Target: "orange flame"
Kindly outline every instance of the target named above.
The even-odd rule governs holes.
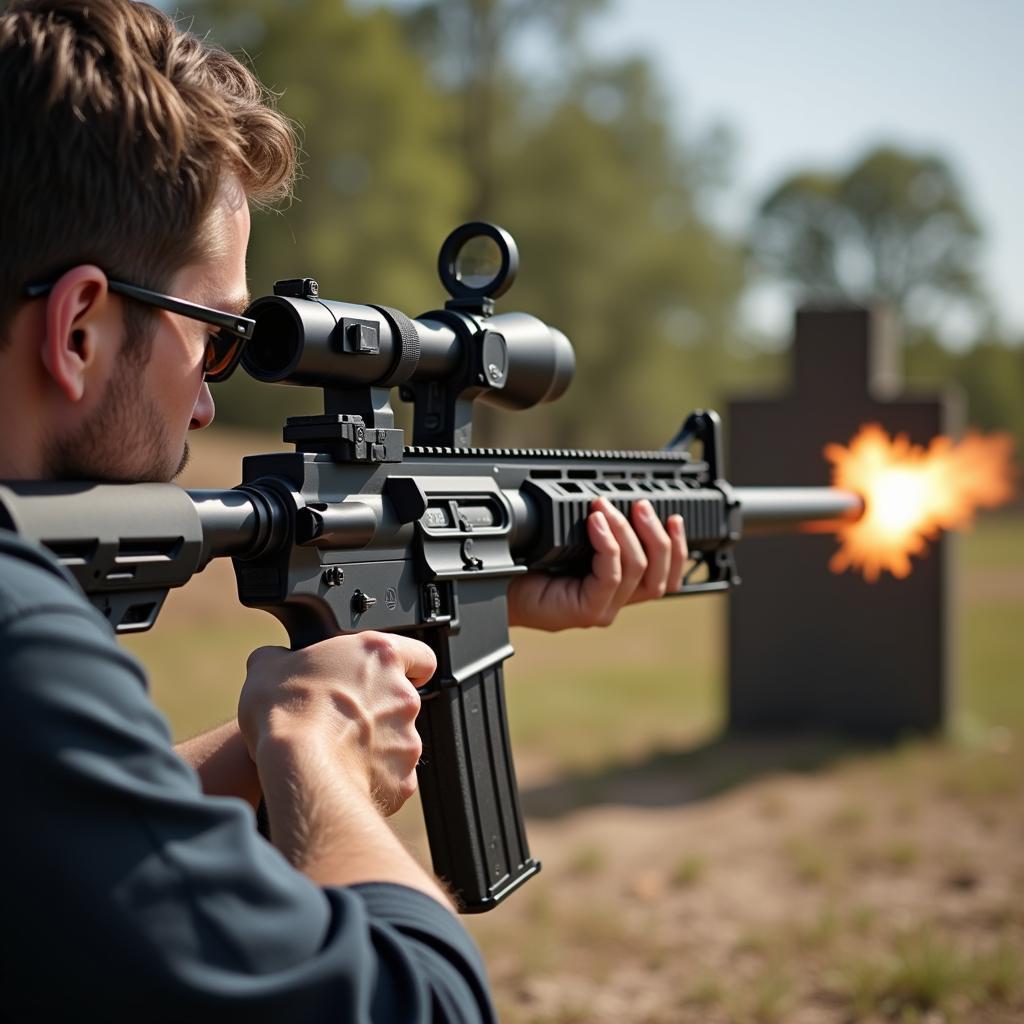
[[[830,562],[831,571],[860,570],[868,581],[875,582],[884,570],[901,579],[910,573],[912,555],[922,555],[941,530],[965,529],[972,524],[976,508],[998,506],[1013,497],[1012,437],[1004,433],[986,437],[971,431],[959,444],[944,436],[933,439],[927,448],[912,444],[904,434],[891,439],[879,424],[864,425],[847,447],[837,444],[826,445],[825,456],[833,465],[833,486],[858,492],[865,500],[865,511],[858,520],[838,527],[840,547]]]

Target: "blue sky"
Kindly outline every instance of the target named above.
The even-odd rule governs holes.
[[[1024,338],[1024,0],[841,0],[778,0],[774,3],[751,0],[613,0],[607,13],[595,20],[590,40],[595,51],[620,56],[639,50],[654,60],[684,136],[719,120],[732,126],[738,140],[733,179],[723,206],[724,218],[737,227],[749,218],[758,197],[789,170],[808,165],[828,167],[845,164],[875,141],[896,141],[909,148],[941,152],[956,169],[985,232],[983,272],[1006,325]],[[769,297],[754,307],[763,327],[779,329],[790,311]]]

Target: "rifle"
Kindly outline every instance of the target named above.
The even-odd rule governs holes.
[[[528,849],[508,735],[502,664],[511,656],[505,595],[511,577],[532,570],[586,573],[592,553],[584,529],[592,500],[600,495],[625,512],[635,500],[648,499],[663,522],[677,512],[685,519],[691,559],[679,594],[722,592],[739,583],[733,547],[745,531],[857,516],[863,506],[858,495],[829,488],[736,488],[726,482],[719,417],[712,410],[692,413],[667,448],[657,451],[586,451],[471,447],[472,406],[477,399],[514,410],[557,399],[571,382],[576,360],[566,335],[525,313],[495,313],[494,300],[509,288],[519,262],[513,238],[495,225],[473,222],[454,230],[440,249],[439,274],[451,297],[442,308],[412,319],[394,308],[323,300],[313,278],[282,281],[246,311],[257,322],[242,365],[256,380],[323,388],[324,414],[289,418],[283,432],[296,451],[245,457],[240,486],[225,490],[183,490],[172,484],[12,483],[0,486],[0,524],[51,548],[118,633],[151,628],[169,589],[183,585],[215,557],[232,557],[240,602],[276,615],[296,649],[340,633],[371,629],[405,633],[432,646],[438,670],[421,692],[419,785],[434,871],[451,886],[465,912],[489,911],[541,868]],[[395,386],[414,409],[413,445],[395,425],[390,393]]]

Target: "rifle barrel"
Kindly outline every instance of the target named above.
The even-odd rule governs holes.
[[[756,534],[783,531],[811,523],[818,525],[830,523],[834,525],[859,518],[864,508],[863,498],[854,492],[828,487],[735,487],[732,492],[741,504],[744,534]]]

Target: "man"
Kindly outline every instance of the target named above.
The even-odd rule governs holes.
[[[298,652],[264,648],[251,656],[236,721],[172,749],[165,722],[145,696],[145,675],[51,556],[0,530],[0,764],[7,780],[2,1020],[436,1021],[493,1020],[483,969],[442,888],[398,843],[386,820],[415,790],[417,691],[435,669],[431,650],[413,639],[372,633],[332,639]],[[229,56],[180,31],[161,12],[126,0],[21,0],[0,13],[0,430],[0,479],[170,480],[187,459],[186,431],[209,425],[215,409],[205,377],[225,378],[238,358],[238,346],[202,322],[131,297],[132,284],[210,307],[240,311],[247,303],[245,264],[250,202],[269,202],[288,193],[294,166],[294,139],[249,72]],[[681,521],[663,530],[648,506],[638,506],[631,524],[605,503],[589,518],[594,570],[584,581],[522,577],[509,592],[510,621],[550,629],[609,623],[625,602],[657,596],[679,582],[687,552]],[[256,834],[250,807],[263,794],[275,846]]]

